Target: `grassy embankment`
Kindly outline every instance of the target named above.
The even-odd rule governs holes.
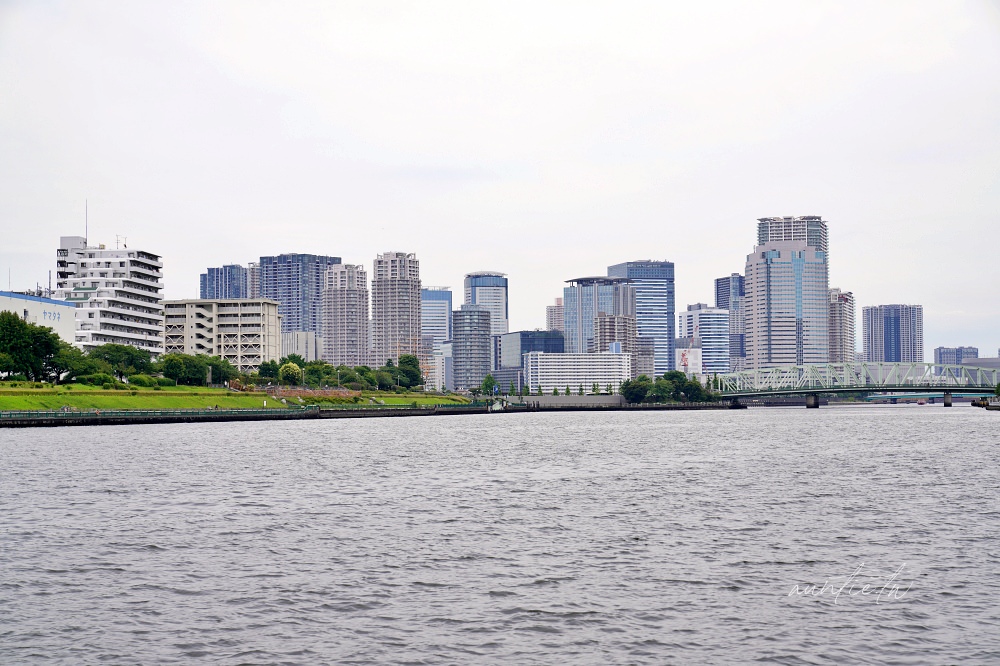
[[[0,411],[27,410],[58,410],[65,406],[77,409],[123,410],[200,409],[217,406],[222,409],[263,408],[265,400],[268,408],[283,408],[287,406],[261,392],[236,393],[227,390],[199,387],[161,387],[160,391],[144,388],[117,390],[76,384],[33,388],[31,383],[19,382],[17,386],[0,382]],[[457,396],[436,396],[420,394],[365,393],[358,406],[370,405],[370,397],[387,405],[403,405],[462,404],[469,401]],[[310,399],[305,403],[314,403],[321,406],[346,402],[342,400],[327,401]],[[299,400],[288,398],[288,406],[298,406]]]

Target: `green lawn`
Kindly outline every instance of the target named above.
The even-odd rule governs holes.
[[[14,389],[10,391],[0,390],[0,411],[17,410],[56,410],[66,406],[82,409],[203,409],[207,407],[234,408],[259,408],[264,406],[265,399],[268,407],[283,407],[282,403],[269,398],[264,393],[235,393],[220,389],[211,389],[192,387],[164,387],[161,391],[145,390],[137,391],[133,397],[130,391],[110,390],[73,385],[68,391],[66,386],[56,387],[55,393],[51,390],[39,390],[33,395],[24,395],[27,391]]]
[[[90,409],[114,410],[129,409],[145,410],[166,409],[204,409],[208,407],[233,408],[262,408],[266,399],[268,408],[285,406],[278,400],[271,399],[264,393],[237,393],[226,390],[200,387],[163,387],[159,390],[138,387],[132,396],[132,390],[105,390],[100,387],[74,384],[31,389],[29,384],[22,383],[17,387],[0,383],[0,411],[29,410],[57,410],[65,406],[83,410]],[[369,399],[381,400],[387,405],[404,405],[467,404],[468,400],[458,396],[437,396],[418,393],[402,394],[365,392],[359,404],[370,405]],[[290,398],[287,406],[299,406],[298,399]],[[324,403],[320,400],[306,400],[322,407]]]

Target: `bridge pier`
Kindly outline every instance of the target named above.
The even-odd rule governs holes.
[[[806,394],[806,408],[819,408],[819,394]]]
[[[952,396],[952,392],[944,392],[944,407],[953,407]]]

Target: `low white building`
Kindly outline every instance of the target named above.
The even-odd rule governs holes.
[[[18,317],[29,323],[50,328],[64,341],[71,344],[75,342],[75,317],[76,305],[64,301],[27,294],[22,294],[14,292],[0,291],[0,311],[7,311],[15,313]]]
[[[585,394],[592,393],[592,387],[596,383],[601,391],[605,391],[609,384],[616,393],[621,383],[630,379],[632,355],[624,353],[600,353],[568,354],[537,352],[530,352],[523,355],[524,380],[529,392],[534,393],[540,388],[544,394],[551,393],[554,388],[562,392],[568,387],[574,394],[582,387]]]
[[[281,355],[280,315],[278,315],[278,301],[257,298],[253,299],[195,299],[164,301],[166,323],[165,352],[223,357],[244,373],[256,372],[264,361],[278,361]]]

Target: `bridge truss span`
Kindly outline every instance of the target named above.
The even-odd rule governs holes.
[[[825,364],[788,366],[748,370],[719,376],[722,395],[728,397],[745,397],[769,395],[784,395],[866,391],[911,391],[973,389],[993,392],[998,383],[999,369],[927,363],[861,363]]]

